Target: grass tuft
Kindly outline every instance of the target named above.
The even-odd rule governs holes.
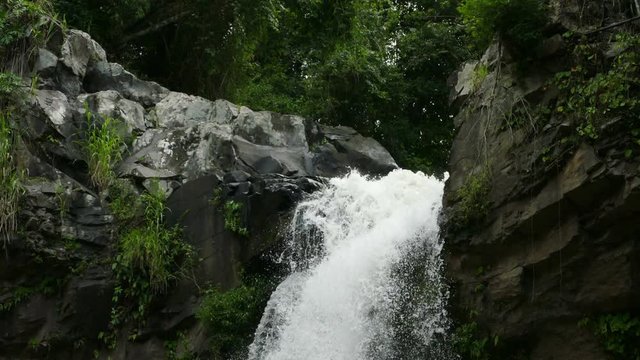
[[[107,188],[112,184],[116,177],[113,169],[122,158],[122,148],[125,144],[124,140],[118,131],[121,125],[119,121],[113,118],[105,117],[100,121],[93,115],[85,103],[85,115],[88,128],[84,144],[86,159],[89,168],[90,182],[101,191]]]
[[[14,134],[9,122],[7,114],[0,112],[0,232],[5,248],[12,236],[17,231],[18,225],[18,216],[20,200],[24,192],[24,188],[22,184],[22,172],[19,170],[14,157]]]

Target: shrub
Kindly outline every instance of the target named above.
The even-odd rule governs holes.
[[[0,72],[0,100],[3,100],[14,95],[15,91],[19,88],[21,84],[21,80],[19,76],[13,73],[9,72]]]
[[[94,116],[89,110],[85,103],[85,114],[87,125],[87,134],[84,143],[86,159],[89,168],[89,172],[91,183],[100,190],[106,189],[115,179],[114,167],[122,158],[122,148],[124,145],[124,140],[119,134],[119,130],[121,123],[115,119],[108,117],[104,117],[101,121],[97,121]]]
[[[488,197],[491,188],[489,172],[486,169],[481,172],[469,175],[464,184],[457,192],[457,196],[459,200],[454,216],[454,222],[457,226],[462,227],[475,224],[483,219],[487,214],[490,205]]]
[[[586,319],[581,321],[580,325],[589,327],[596,335],[600,340],[606,351],[613,355],[615,359],[619,359],[640,360],[640,318],[631,316],[630,314],[606,314],[593,319]]]
[[[143,278],[155,293],[163,292],[169,281],[177,277],[176,272],[180,269],[179,262],[193,251],[191,247],[182,241],[181,232],[178,228],[166,228],[164,221],[164,214],[167,210],[165,203],[165,193],[157,184],[148,192],[141,195],[140,199],[143,209],[144,217],[140,226],[126,230],[121,239],[117,261],[121,268]]]
[[[140,211],[141,205],[141,198],[135,190],[132,184],[123,179],[118,179],[113,182],[109,188],[109,208],[116,219],[122,224],[133,222]]]
[[[480,336],[478,326],[476,322],[471,322],[460,325],[455,331],[453,337],[453,344],[456,351],[463,359],[484,360],[489,360],[490,358],[489,349],[492,344],[490,341],[489,337],[484,336]],[[495,338],[495,342],[497,343],[497,338]]]
[[[479,48],[486,47],[497,33],[507,44],[520,53],[529,54],[539,43],[542,38],[542,29],[546,23],[546,16],[543,2],[539,0],[467,0],[458,8],[468,32],[478,41]]]
[[[144,214],[135,225],[124,229],[119,243],[118,252],[112,267],[116,281],[116,285],[112,299],[114,306],[112,313],[110,327],[114,330],[130,319],[134,320],[138,325],[142,325],[155,295],[162,293],[166,290],[170,282],[183,276],[190,263],[193,255],[193,250],[191,246],[183,241],[181,237],[181,230],[177,227],[167,228],[164,219],[164,215],[167,210],[165,203],[165,193],[156,182],[150,191],[140,196],[140,204],[141,208],[132,213],[137,214]],[[107,335],[101,334],[107,344],[115,346],[113,334]]]
[[[235,233],[242,236],[249,236],[248,230],[243,224],[243,211],[244,207],[242,203],[235,201],[231,200],[226,202],[224,206],[224,211],[225,229]]]
[[[11,235],[16,232],[18,225],[17,221],[18,217],[20,199],[24,192],[22,184],[22,172],[19,170],[14,157],[14,134],[9,122],[8,116],[0,111],[0,236],[2,237],[5,246],[10,240]]]
[[[253,333],[261,318],[272,289],[270,285],[266,280],[259,278],[250,281],[234,289],[224,292],[214,288],[207,290],[196,317],[205,324],[211,339],[211,345],[213,352],[219,356],[223,354],[227,355],[240,350],[251,342]]]
[[[54,28],[62,25],[57,19],[53,11],[49,0],[5,0],[0,3],[0,64],[5,65],[11,64],[16,71],[26,72],[28,67],[27,60],[35,49],[45,43],[49,34],[51,34]]]
[[[616,36],[616,49],[619,53],[612,62],[606,61],[599,46],[590,44],[579,44],[574,48],[575,64],[570,70],[556,74],[554,83],[560,91],[559,97],[555,109],[555,114],[560,117],[575,119],[579,121],[577,131],[580,136],[590,140],[597,140],[600,136],[600,125],[610,119],[618,117],[624,120],[620,123],[625,125],[627,130],[636,130],[640,124],[640,101],[637,97],[640,93],[640,50],[640,36],[621,33]],[[640,145],[639,141],[634,146]]]

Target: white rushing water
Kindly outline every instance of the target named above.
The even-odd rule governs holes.
[[[329,184],[298,205],[288,232],[288,246],[281,260],[287,262],[291,272],[271,296],[249,351],[249,360],[347,360],[439,358],[443,350],[434,348],[434,339],[444,333],[447,321],[444,306],[445,291],[440,278],[440,250],[437,220],[441,205],[444,184],[435,178],[404,170],[397,170],[380,179],[370,179],[357,173],[331,180]]]

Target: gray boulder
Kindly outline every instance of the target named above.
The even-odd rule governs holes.
[[[127,136],[135,131],[141,133],[146,130],[145,121],[145,115],[144,108],[138,103],[124,98],[116,91],[110,90],[89,94],[83,94],[78,97],[78,102],[82,104],[86,103],[92,113],[118,119],[123,121],[127,128],[128,132]],[[84,114],[84,107],[81,106],[80,113]]]
[[[226,124],[231,122],[238,114],[238,107],[235,105],[223,100],[212,101],[199,97],[176,92],[170,92],[165,98],[156,105],[155,112],[157,119],[157,126],[164,128],[188,127],[204,123],[211,123]]]
[[[191,127],[168,129],[149,129],[135,141],[130,156],[125,160],[120,168],[120,172],[124,175],[137,175],[131,172],[135,169],[140,169],[140,165],[155,171],[167,171],[181,178],[194,179],[205,174],[231,170],[236,160],[231,140],[231,131],[228,125],[223,125],[212,123],[203,123]]]
[[[34,67],[34,72],[39,73],[55,71],[58,63],[58,59],[57,56],[48,50],[40,48],[38,51],[38,55],[35,62]]]
[[[206,99],[175,92],[171,92],[151,110],[150,117],[158,128],[149,129],[136,140],[131,156],[124,162],[120,170],[123,175],[139,176],[144,173],[153,174],[164,169],[181,179],[192,180],[202,175],[240,170],[253,174],[277,174],[303,176],[333,176],[345,174],[352,169],[358,169],[364,173],[375,175],[389,172],[397,167],[391,155],[375,140],[363,137],[349,127],[321,127],[300,117],[264,111],[255,112],[246,107],[239,107],[224,100],[210,101]],[[314,145],[311,152],[309,144],[314,141],[327,143],[322,145]]]
[[[62,61],[75,75],[81,78],[84,77],[88,67],[97,63],[106,61],[106,54],[103,48],[86,33],[78,30],[70,30],[65,38],[61,49]]]
[[[289,115],[283,115],[267,111],[255,112],[246,107],[241,107],[238,115],[234,122],[234,134],[239,136],[254,144],[277,147],[288,147],[308,149],[308,145],[306,137],[306,127],[305,120],[301,117]]]
[[[316,148],[312,157],[313,168],[312,173],[315,175],[328,177],[341,175],[353,169],[358,170],[365,174],[374,175],[385,174],[393,170],[399,168],[388,151],[373,139],[364,137],[357,133],[354,129],[342,126],[334,127],[321,126],[321,130],[324,135],[326,142]]]
[[[88,71],[84,80],[84,86],[87,91],[92,92],[96,92],[106,90],[115,90],[122,94],[125,98],[139,103],[145,106],[150,106],[154,105],[164,98],[170,91],[154,82],[140,80],[131,73],[127,71],[119,64],[103,61],[97,63]]]

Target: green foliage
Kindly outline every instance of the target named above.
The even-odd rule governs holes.
[[[0,99],[5,99],[14,95],[16,90],[20,87],[21,83],[20,77],[13,73],[9,72],[0,72]]]
[[[179,332],[175,339],[165,341],[164,345],[165,349],[165,360],[193,360],[197,359],[196,355],[190,351],[190,344],[184,332]]]
[[[109,204],[109,208],[116,219],[121,223],[127,224],[135,220],[136,217],[140,211],[141,205],[141,199],[133,186],[127,181],[122,179],[118,179],[113,182],[109,188],[109,196],[110,200]]]
[[[20,286],[11,290],[11,296],[0,304],[0,314],[8,312],[14,309],[18,305],[27,300],[32,296],[36,294],[41,294],[47,296],[53,295],[61,289],[64,280],[62,279],[51,277],[44,277],[43,279],[34,285],[26,286]]]
[[[89,167],[89,173],[91,182],[100,190],[106,189],[114,180],[116,176],[113,169],[118,162],[122,159],[122,149],[124,142],[119,130],[122,125],[118,120],[109,117],[97,118],[93,115],[85,103],[85,114],[87,126],[87,134],[83,144],[87,163]]]
[[[27,61],[34,49],[46,42],[47,38],[55,28],[61,26],[51,8],[50,0],[5,0],[0,3],[0,66],[12,65],[15,71],[27,71]]]
[[[213,192],[212,197],[209,202],[209,203],[215,207],[219,207],[222,204],[223,200],[223,189],[222,187],[218,187],[213,190]]]
[[[245,237],[249,235],[248,229],[244,226],[244,207],[242,203],[236,201],[230,200],[224,204],[223,212],[225,224],[225,229],[237,234]]]
[[[219,356],[228,355],[239,351],[251,342],[253,333],[260,320],[272,289],[270,283],[263,279],[256,278],[238,287],[225,292],[222,292],[215,288],[207,290],[204,298],[196,315],[198,319],[204,323],[211,340],[212,351]]]
[[[456,195],[459,200],[454,215],[454,219],[453,223],[460,227],[470,226],[476,224],[486,216],[489,210],[490,205],[488,196],[491,189],[491,181],[489,172],[486,169],[481,172],[474,174],[468,176],[464,185],[458,190]]]
[[[491,359],[490,352],[492,347],[496,347],[500,339],[496,336],[491,339],[486,336],[481,336],[476,322],[472,322],[463,324],[456,329],[453,338],[453,344],[456,351],[464,360],[487,360]]]
[[[38,47],[42,47],[46,43],[53,32],[62,26],[51,9],[50,0],[2,0],[0,4],[0,72],[7,70],[23,75],[30,73],[33,59]],[[5,99],[0,89],[0,108],[4,105]],[[7,98],[11,102],[16,103],[19,99],[14,95]],[[1,89],[3,80],[0,78],[0,87]]]
[[[65,20],[73,27],[87,30],[95,39],[102,43],[110,44],[119,40],[127,28],[143,18],[151,9],[151,0],[114,0],[110,1],[96,0],[50,0],[53,4],[56,10],[65,16]]]
[[[574,50],[575,64],[570,71],[561,72],[555,75],[554,83],[561,92],[555,108],[555,114],[561,117],[576,119],[578,123],[576,128],[579,135],[589,140],[597,140],[600,136],[600,125],[611,119],[621,118],[627,130],[632,130],[639,127],[640,109],[640,101],[638,97],[640,93],[640,42],[640,36],[621,33],[616,36],[616,50],[618,54],[612,62],[606,60],[603,55],[599,44],[577,44]]]
[[[483,50],[493,39],[494,35],[498,34],[510,47],[523,54],[530,54],[536,47],[542,39],[541,31],[546,23],[546,17],[544,3],[538,0],[467,0],[458,8],[463,18],[464,23],[472,37],[477,41],[477,45]]]
[[[580,325],[589,327],[599,338],[606,351],[613,355],[616,360],[640,360],[640,318],[631,316],[630,314],[606,314],[593,319],[586,319],[581,321]]]
[[[114,305],[111,316],[110,329],[114,331],[131,319],[138,326],[142,325],[155,296],[165,291],[171,282],[183,276],[190,263],[193,253],[193,248],[181,239],[181,230],[177,227],[167,228],[164,222],[164,215],[167,210],[165,203],[165,193],[157,184],[148,192],[141,195],[139,204],[141,208],[134,213],[143,215],[135,225],[125,228],[118,245],[118,252],[112,265],[112,269],[116,280],[116,284],[112,300]],[[100,335],[107,345],[115,347],[115,339],[113,334],[104,333]],[[134,333],[130,336],[134,338],[138,335]]]
[[[18,228],[18,216],[20,208],[20,201],[24,193],[23,180],[23,172],[19,168],[15,159],[15,135],[10,123],[9,114],[0,111],[0,236],[5,247]]]

